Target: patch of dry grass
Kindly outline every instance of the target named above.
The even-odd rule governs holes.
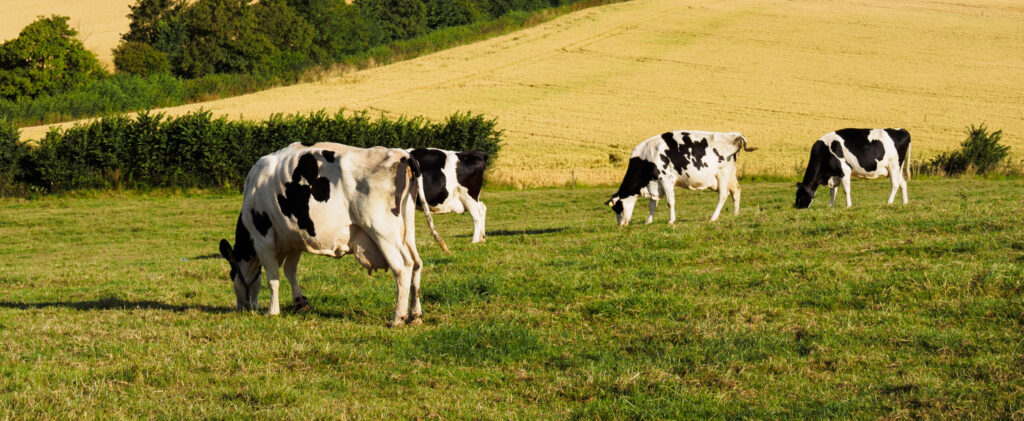
[[[235,118],[265,118],[271,114],[345,108],[438,118],[465,110],[497,116],[508,141],[490,176],[492,181],[518,186],[565,185],[574,171],[579,183],[610,184],[620,180],[624,167],[608,155],[623,157],[642,139],[671,129],[742,131],[759,150],[740,158],[743,174],[793,175],[806,159],[810,144],[825,132],[844,127],[905,127],[913,133],[915,161],[952,148],[961,140],[964,126],[983,122],[1006,133],[1004,142],[1018,150],[1024,146],[1020,133],[1024,132],[1024,55],[1019,53],[1024,37],[1019,25],[1024,18],[1024,4],[1002,0],[990,0],[961,4],[926,0],[895,3],[879,0],[848,2],[738,0],[710,3],[687,0],[640,0],[583,10],[519,32],[392,65],[347,74],[317,82],[268,90],[250,95],[168,109],[168,113],[179,114],[202,108]],[[47,128],[24,128],[22,137],[39,138]]]

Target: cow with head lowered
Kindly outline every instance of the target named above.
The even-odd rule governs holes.
[[[418,163],[403,150],[378,147],[366,149],[331,143],[308,145],[293,143],[277,152],[261,157],[247,175],[241,212],[237,221],[234,247],[226,240],[220,241],[220,252],[230,265],[238,309],[258,309],[261,268],[265,270],[270,292],[269,315],[279,314],[279,270],[281,266],[291,285],[293,303],[300,307],[308,304],[296,281],[297,266],[303,252],[339,258],[351,253],[367,270],[389,269],[393,272],[397,288],[397,299],[392,326],[421,323],[420,286],[422,263],[416,247],[414,225],[415,197],[423,197]],[[429,210],[421,200],[429,229],[444,251],[449,250],[434,228]]]
[[[645,223],[652,223],[658,200],[663,196],[667,199],[670,215],[669,224],[676,221],[674,189],[676,185],[692,190],[710,189],[719,193],[719,200],[710,221],[716,221],[728,196],[732,193],[734,204],[734,214],[738,214],[741,191],[736,178],[736,164],[740,150],[752,151],[757,148],[748,147],[746,138],[738,132],[672,131],[647,139],[632,150],[623,181],[618,190],[606,203],[613,208],[620,227],[628,224],[638,197],[650,197],[650,211]]]
[[[908,203],[907,178],[911,177],[908,163],[911,143],[909,131],[900,128],[868,129],[849,128],[827,133],[813,144],[808,164],[802,182],[797,183],[795,207],[801,210],[810,206],[819,185],[827,185],[830,189],[830,208],[834,203],[837,190],[842,185],[845,193],[847,207],[852,206],[850,191],[851,176],[872,179],[888,175],[893,186],[887,204],[893,204],[898,189],[902,191],[902,203]]]
[[[433,148],[408,149],[411,156],[418,161],[423,175],[423,189],[426,195],[426,201],[433,213],[462,213],[468,211],[472,219],[474,228],[472,243],[486,242],[485,221],[487,208],[480,199],[480,195],[488,158],[487,151],[450,151]]]

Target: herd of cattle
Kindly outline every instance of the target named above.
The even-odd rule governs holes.
[[[261,271],[265,270],[270,292],[269,315],[280,314],[279,279],[281,268],[291,285],[293,303],[300,309],[309,305],[296,280],[297,265],[303,252],[339,258],[351,253],[367,270],[391,269],[397,285],[397,298],[392,326],[421,323],[420,282],[423,263],[416,248],[414,214],[417,206],[422,210],[431,234],[444,252],[451,253],[433,225],[431,213],[470,212],[474,227],[472,242],[485,242],[486,206],[479,200],[488,155],[482,151],[456,152],[433,149],[358,148],[334,143],[294,144],[259,159],[247,175],[241,212],[237,220],[234,247],[226,239],[220,242],[220,253],[229,263],[238,309],[258,310]],[[732,194],[735,214],[739,212],[740,188],[735,174],[739,151],[754,151],[739,132],[673,131],[649,138],[633,148],[622,184],[608,202],[620,226],[628,224],[638,197],[649,197],[650,212],[645,223],[651,223],[659,199],[666,197],[670,213],[669,224],[675,221],[674,186],[694,190],[708,189],[719,192],[719,200],[710,220],[716,221],[728,196]],[[893,203],[897,190],[902,190],[902,203],[908,203],[906,180],[909,176],[910,135],[905,129],[843,129],[824,135],[814,143],[803,181],[797,184],[795,208],[808,208],[819,185],[829,185],[832,207],[838,187],[842,185],[850,207],[850,176],[869,178],[889,176],[893,187],[887,203]]]

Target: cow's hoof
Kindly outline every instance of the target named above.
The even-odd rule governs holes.
[[[411,321],[408,322],[408,325],[414,326],[418,326],[423,324],[422,318],[419,316],[414,316]]]
[[[391,322],[391,327],[394,328],[403,327],[405,324],[405,320],[401,318],[397,319],[396,319]]]
[[[300,296],[296,298],[293,302],[294,307],[296,312],[306,312],[312,310],[308,300],[305,296],[300,295]]]

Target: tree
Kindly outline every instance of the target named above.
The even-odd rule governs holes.
[[[363,15],[375,22],[383,31],[385,39],[389,41],[408,39],[427,32],[426,5],[420,0],[356,0],[355,4]]]
[[[130,20],[128,32],[122,35],[123,41],[144,43],[154,45],[158,42],[161,22],[168,22],[179,16],[185,6],[184,0],[139,0],[135,5],[130,6],[131,11],[128,16]]]
[[[18,37],[0,45],[0,96],[10,99],[21,97],[32,97],[66,91],[87,85],[105,76],[105,72],[93,53],[85,49],[81,41],[76,38],[77,32],[67,25],[68,17],[55,15],[48,18],[41,17],[24,28]]]

